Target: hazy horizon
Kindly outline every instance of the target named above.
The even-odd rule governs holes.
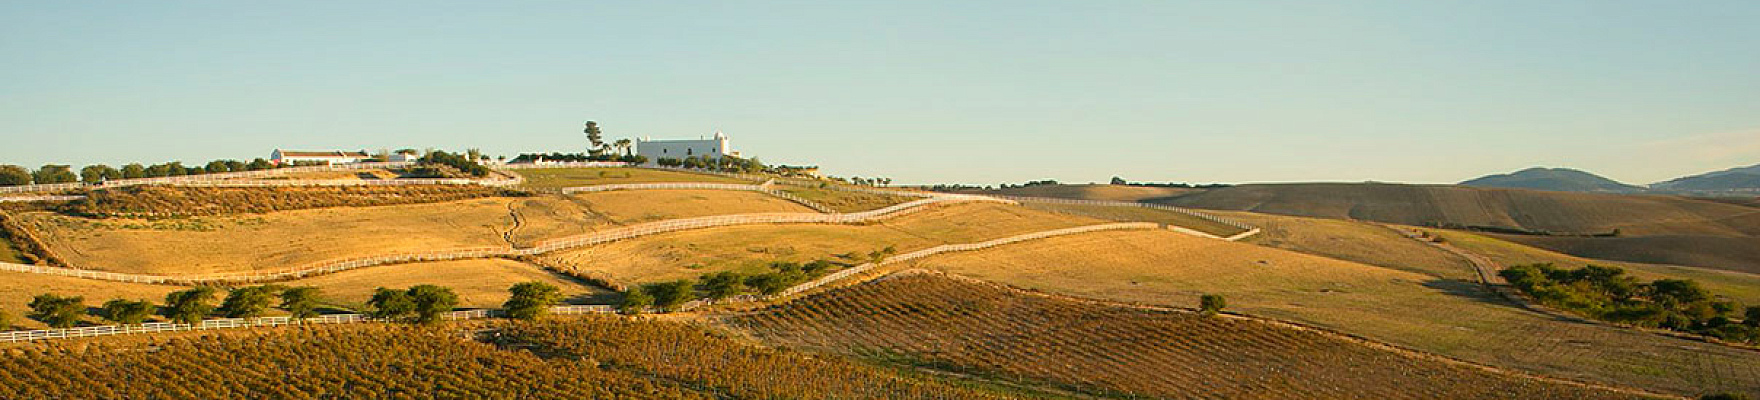
[[[773,163],[817,164],[833,175],[888,176],[901,183],[1102,182],[1115,175],[1134,181],[1224,183],[1313,181],[1447,183],[1537,166],[1576,168],[1637,185],[1760,162],[1760,17],[1760,2],[1521,2],[1458,3],[1106,2],[682,2],[625,4],[424,2],[256,4],[204,3],[0,2],[0,136],[0,164],[112,164],[266,157],[272,149],[479,148],[490,154],[584,151],[581,122],[598,120],[610,138],[692,138],[724,130],[736,149]]]

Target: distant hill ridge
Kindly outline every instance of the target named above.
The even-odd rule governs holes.
[[[1489,175],[1459,183],[1465,186],[1497,188],[1510,188],[1575,192],[1640,192],[1646,190],[1641,187],[1622,183],[1584,171],[1566,168],[1549,168],[1537,167],[1521,170],[1513,173]]]
[[[1683,177],[1650,185],[1652,189],[1687,191],[1712,191],[1751,190],[1760,189],[1760,164],[1750,166],[1734,168],[1697,175]]]

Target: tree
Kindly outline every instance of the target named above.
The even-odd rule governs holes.
[[[138,163],[131,163],[124,166],[121,170],[121,175],[123,179],[138,179],[147,177],[146,167]]]
[[[227,318],[251,318],[260,317],[271,306],[273,301],[282,287],[271,285],[236,288],[230,291],[219,308]]]
[[[36,184],[42,184],[69,183],[78,181],[78,177],[73,173],[68,165],[61,165],[49,164],[41,167],[34,173],[32,177]]]
[[[705,292],[709,298],[716,300],[722,300],[738,294],[745,290],[745,277],[736,272],[728,271],[723,271],[717,273],[701,276]]]
[[[425,324],[436,322],[440,320],[442,315],[453,310],[458,302],[458,298],[451,289],[434,285],[418,285],[410,288],[407,295],[415,304],[415,322]]]
[[[33,178],[31,172],[24,168],[16,165],[0,165],[0,186],[14,186],[31,184]]]
[[[631,152],[633,148],[633,140],[625,138],[623,139],[619,139],[613,143],[617,147],[622,155],[627,156],[634,156]]]
[[[1115,176],[1111,178],[1110,183],[1112,185],[1127,185],[1128,183],[1124,178]]]
[[[227,172],[241,172],[248,171],[247,164],[241,161],[235,160],[223,160]]]
[[[122,176],[121,171],[115,169],[109,166],[100,164],[86,166],[82,168],[80,174],[80,181],[87,183],[95,183],[109,180],[120,179]]]
[[[256,158],[245,166],[246,170],[254,171],[259,170],[266,170],[274,168],[274,164],[270,163],[269,161],[262,158]]]
[[[680,306],[693,299],[695,294],[692,282],[688,280],[678,280],[676,281],[647,285],[642,288],[654,299],[654,304],[668,311],[677,311]]]
[[[51,294],[42,294],[34,297],[28,305],[32,310],[29,317],[46,323],[55,328],[68,328],[74,326],[85,312],[84,298],[79,296],[64,297]]]
[[[415,313],[416,304],[407,291],[390,289],[381,287],[376,289],[374,294],[367,304],[375,309],[368,314],[373,317],[389,320],[401,320]]]
[[[203,169],[207,173],[220,173],[229,171],[225,161],[221,160],[214,160],[206,164]]]
[[[559,289],[555,286],[541,282],[526,282],[517,284],[509,288],[510,298],[503,306],[509,317],[514,319],[535,320],[548,310],[549,306],[562,300],[562,295]]]
[[[210,287],[198,287],[168,294],[165,303],[165,315],[176,323],[191,324],[198,324],[211,313],[215,308],[213,301],[217,289]]]
[[[625,291],[622,299],[617,306],[619,313],[626,315],[639,315],[648,307],[654,304],[654,297],[648,294],[645,288],[639,287],[635,287]]]
[[[154,311],[154,306],[151,302],[144,300],[134,301],[123,299],[114,299],[104,303],[101,307],[104,319],[127,325],[140,324]]]
[[[1227,305],[1224,297],[1220,295],[1210,294],[1201,295],[1200,302],[1200,312],[1204,315],[1216,315]]]
[[[283,290],[280,294],[281,303],[280,307],[290,312],[292,317],[298,319],[303,319],[317,316],[318,296],[320,291],[317,287],[303,286]]]
[[[602,132],[595,121],[586,121],[584,131],[591,144],[589,148],[589,153],[594,156],[599,156],[603,154],[605,149],[605,144],[603,141]]]

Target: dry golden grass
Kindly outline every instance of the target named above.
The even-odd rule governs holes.
[[[623,224],[716,215],[783,212],[796,213],[816,213],[816,211],[796,203],[760,192],[715,190],[626,190],[576,194],[571,196],[593,212],[607,215],[616,222]]]
[[[549,168],[545,169],[530,169],[510,170],[526,178],[523,186],[534,188],[557,188],[612,184],[636,183],[676,182],[752,183],[744,180],[713,175],[634,168]]]
[[[1181,213],[1170,211],[1138,207],[1107,206],[1042,203],[1025,203],[1027,207],[1040,210],[1078,215],[1116,221],[1132,221],[1151,222],[1182,227],[1222,237],[1228,237],[1246,231],[1236,227]]]
[[[479,199],[445,203],[357,208],[333,208],[290,211],[248,216],[204,217],[163,220],[87,219],[35,212],[22,216],[37,234],[76,267],[128,273],[191,274],[283,269],[331,259],[450,248],[506,245],[500,233],[513,225],[507,206],[511,199]]]
[[[1127,201],[1131,202],[1172,197],[1199,191],[1203,189],[1126,186],[1103,184],[1069,184],[1067,185],[1041,185],[1008,189],[965,191],[966,193],[1037,197],[1043,197],[1090,200]]]
[[[280,179],[304,180],[389,180],[401,177],[399,173],[384,169],[363,169],[361,170],[319,171],[288,173],[274,177]]]
[[[508,298],[508,288],[517,283],[534,281],[548,283],[561,289],[566,298],[578,298],[606,294],[607,290],[589,286],[543,270],[535,266],[505,259],[481,259],[379,266],[281,283],[290,286],[314,286],[320,288],[325,299],[350,304],[364,304],[378,287],[401,288],[423,284],[431,284],[451,288],[459,297],[459,308],[499,308]]]
[[[1701,268],[1589,259],[1555,252],[1467,232],[1435,229],[1423,229],[1442,237],[1451,244],[1464,250],[1484,256],[1504,266],[1540,263],[1551,263],[1556,265],[1575,268],[1590,264],[1619,267],[1642,279],[1690,279],[1698,282],[1716,294],[1730,297],[1747,305],[1760,305],[1760,275],[1740,272]]]
[[[0,235],[0,262],[13,263],[25,263],[25,261],[22,250],[8,239]]]
[[[760,225],[727,227],[669,233],[557,253],[549,256],[551,260],[583,270],[603,274],[622,284],[654,282],[695,277],[701,274],[726,270],[757,272],[764,270],[773,261],[803,262],[822,258],[852,263],[859,260],[836,257],[853,252],[864,254],[890,246],[904,252],[951,243],[969,243],[1039,231],[1105,222],[1081,217],[1047,213],[996,203],[972,203],[943,206],[869,225]]]
[[[1201,293],[1224,294],[1231,310],[1318,325],[1379,340],[1477,362],[1554,376],[1686,394],[1716,391],[1760,392],[1760,352],[1661,336],[1619,328],[1563,321],[1521,309],[1494,297],[1475,284],[1253,245],[1201,239],[1162,231],[1120,231],[1060,237],[975,252],[940,255],[896,268],[922,267],[1039,290],[1119,301],[1194,307]]]
[[[1426,274],[1449,279],[1476,281],[1477,276],[1472,265],[1465,259],[1406,237],[1395,231],[1379,225],[1355,221],[1273,215],[1256,213],[1211,211],[1212,214],[1239,221],[1261,228],[1261,233],[1245,240],[1246,242],[1378,266]]]
[[[796,196],[845,213],[867,211],[886,207],[911,201],[916,198],[870,193],[787,186],[781,186],[781,190]]]
[[[15,327],[26,329],[46,329],[45,324],[24,317],[29,311],[27,305],[34,296],[47,293],[65,296],[84,296],[87,307],[96,307],[111,299],[146,300],[161,304],[166,294],[185,288],[169,286],[111,282],[19,272],[0,272],[0,309],[10,316]],[[100,318],[88,315],[85,320],[92,323],[103,323]]]
[[[757,192],[702,190],[648,190],[592,193],[579,195],[481,199],[414,205],[312,209],[252,215],[201,217],[153,220],[77,218],[43,212],[22,214],[20,219],[76,267],[118,272],[164,274],[193,274],[286,269],[320,261],[395,253],[457,248],[507,246],[510,235],[516,245],[528,245],[539,240],[588,233],[616,225],[668,219],[730,214],[774,212],[814,213],[804,206]]]

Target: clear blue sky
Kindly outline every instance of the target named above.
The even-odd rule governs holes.
[[[583,150],[582,121],[597,119],[612,137],[695,137],[719,128],[732,136],[737,149],[771,162],[819,164],[835,175],[892,176],[900,182],[1104,181],[1115,174],[1134,180],[1211,182],[1354,181],[1449,182],[1536,165],[1579,167],[1628,182],[1643,183],[1760,161],[1760,1],[1402,1],[1368,2],[1157,1],[587,2],[144,2],[6,1],[0,9],[0,162],[26,166],[265,157],[273,149],[480,148],[492,154]]]

